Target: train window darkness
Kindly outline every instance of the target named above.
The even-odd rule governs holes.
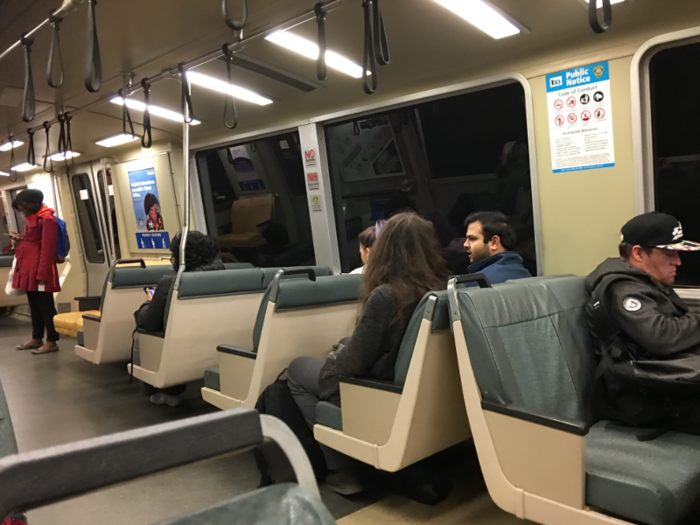
[[[11,208],[14,214],[15,219],[17,227],[17,232],[22,233],[26,225],[26,220],[23,214],[17,211],[13,208]],[[10,203],[14,201],[17,196],[22,190],[26,189],[26,187],[22,187],[10,191]]]
[[[196,157],[205,210],[208,232],[218,237],[224,262],[250,262],[259,267],[271,267],[315,264],[315,257],[298,132],[290,132],[250,142],[199,152]]]
[[[116,218],[116,214],[115,201],[112,183],[111,171],[108,167],[106,179],[107,185],[105,188],[105,180],[104,173],[101,169],[98,173],[98,180],[100,195],[103,195],[103,200],[108,197],[108,201],[105,206],[103,206],[105,226],[109,228],[111,218],[112,234],[115,250],[115,255],[116,259],[121,259],[121,252],[119,243],[118,228]]]
[[[326,126],[326,133],[343,271],[347,272],[360,265],[357,237],[362,230],[404,208],[413,208],[433,222],[444,255],[453,273],[465,273],[469,262],[463,246],[465,232],[462,222],[473,211],[499,210],[508,216],[517,234],[517,248],[531,274],[537,273],[524,92],[520,83],[511,83]]]
[[[675,215],[681,221],[686,239],[700,241],[700,218],[697,201],[700,190],[700,105],[697,88],[700,83],[700,70],[694,66],[700,62],[700,44],[696,43],[663,50],[653,56],[649,65],[651,119],[654,171],[655,210]],[[677,270],[676,285],[700,287],[700,253],[681,252],[682,265]]]
[[[98,264],[105,262],[105,258],[94,199],[93,191],[87,174],[80,174],[72,176],[72,183],[75,202],[85,254],[88,262]]]

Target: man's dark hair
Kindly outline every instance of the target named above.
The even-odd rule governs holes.
[[[195,230],[188,232],[185,257],[186,257],[186,271],[195,271],[200,268],[211,264],[216,260],[219,254],[219,245],[217,239]],[[170,249],[174,259],[174,266],[176,270],[179,265],[179,251],[181,240],[181,234],[179,231],[171,241]]]
[[[513,250],[515,247],[515,235],[504,214],[496,211],[481,211],[472,213],[465,220],[464,225],[465,231],[471,223],[480,222],[485,243],[490,242],[494,236],[498,236],[503,247],[507,250]]]
[[[622,241],[618,247],[620,258],[625,261],[628,261],[633,249],[634,245],[626,242]],[[648,254],[651,254],[653,248],[649,247],[642,247],[643,251]]]

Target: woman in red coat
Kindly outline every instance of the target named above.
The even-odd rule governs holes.
[[[60,291],[60,287],[56,262],[56,252],[59,235],[59,226],[54,216],[54,211],[43,204],[43,192],[33,189],[25,189],[20,192],[12,203],[13,208],[24,215],[26,219],[26,225],[23,237],[13,232],[14,238],[19,240],[15,255],[17,259],[14,274],[13,287],[26,292],[31,312],[33,338],[27,343],[17,346],[18,350],[31,350],[33,354],[42,354],[58,351],[57,343],[59,336],[54,327],[53,318],[56,314],[53,293]],[[43,339],[45,331],[47,340],[45,345]]]

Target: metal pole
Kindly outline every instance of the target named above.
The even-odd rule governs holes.
[[[179,251],[179,264],[178,273],[174,289],[178,290],[181,276],[185,269],[186,242],[189,231],[191,202],[190,191],[190,161],[189,142],[190,122],[189,108],[188,104],[183,103],[183,167],[184,189],[183,223]],[[184,72],[180,80],[185,84],[188,94],[190,91],[191,87],[186,75]]]

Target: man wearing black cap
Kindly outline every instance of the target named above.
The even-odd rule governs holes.
[[[620,258],[608,258],[586,278],[585,284],[591,298],[587,306],[587,318],[592,341],[600,361],[596,384],[596,405],[602,417],[636,425],[657,426],[700,434],[700,396],[689,396],[686,391],[680,394],[664,387],[664,381],[657,384],[643,383],[633,375],[621,374],[619,365],[637,361],[667,361],[694,354],[700,355],[700,312],[689,312],[673,288],[677,268],[681,263],[679,251],[700,251],[700,244],[684,240],[682,226],[678,220],[667,214],[652,212],[636,216],[622,227],[622,241],[619,247]]]

